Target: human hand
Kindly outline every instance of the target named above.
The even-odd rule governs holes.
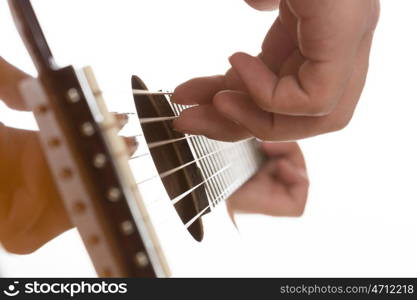
[[[7,251],[18,254],[26,254],[32,252],[60,234],[73,227],[64,207],[63,203],[58,192],[46,161],[36,132],[9,128],[0,123],[0,242]],[[21,81],[29,78],[29,76],[8,63],[0,57],[0,97],[9,107],[19,110],[27,110],[18,90],[18,85]],[[125,140],[131,153],[135,152],[137,146],[136,139],[128,136]],[[121,129],[127,121],[127,114],[116,114],[115,116]]]
[[[351,119],[365,83],[373,35],[379,16],[379,0],[282,0],[280,4],[280,14],[266,36],[262,46],[262,51],[256,58],[240,52],[230,57],[232,67],[225,75],[193,79],[177,87],[172,98],[175,103],[190,105],[199,104],[184,111],[174,124],[177,130],[192,134],[202,134],[214,139],[233,141],[253,136],[265,140],[284,141],[304,138],[344,128]],[[272,0],[245,0],[252,6],[259,9],[269,9],[277,5],[280,1]]]
[[[262,143],[261,147],[268,157],[268,160],[262,168],[246,183],[231,196],[228,200],[228,207],[231,214],[235,212],[254,213],[263,214],[273,216],[286,216],[293,217],[302,215],[304,210],[307,198],[309,185],[306,169],[306,165],[300,148],[297,143],[280,142],[282,143]]]
[[[7,251],[18,254],[25,254],[34,251],[54,237],[72,227],[71,223],[66,213],[56,188],[42,151],[36,132],[16,129],[6,127],[0,123],[0,242]],[[30,77],[0,58],[0,97],[9,107],[19,110],[27,110],[18,90],[18,85],[20,81]]]

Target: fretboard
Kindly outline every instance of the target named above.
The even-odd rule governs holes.
[[[219,203],[227,198],[247,181],[260,167],[264,160],[264,155],[259,149],[257,142],[254,138],[232,143],[213,140],[203,136],[188,136],[187,140],[195,158],[196,163],[202,172],[204,186],[211,206],[214,207]],[[176,115],[188,107],[171,103],[171,105]]]

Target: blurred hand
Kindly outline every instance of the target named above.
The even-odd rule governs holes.
[[[350,121],[364,86],[368,69],[368,63],[373,36],[379,17],[379,0],[246,0],[246,2],[257,9],[266,10],[279,7],[280,14],[266,36],[262,46],[262,51],[256,58],[240,52],[230,57],[231,68],[225,75],[193,79],[177,87],[172,99],[176,103],[190,105],[199,104],[184,111],[174,124],[177,130],[192,134],[201,134],[216,139],[232,141],[254,136],[264,140],[284,141],[304,138],[344,128]]]
[[[63,232],[73,227],[59,195],[41,148],[37,132],[8,128],[0,123],[0,242],[7,251],[18,254],[24,254],[32,252]],[[19,110],[26,110],[24,102],[18,91],[18,85],[20,81],[30,77],[9,64],[0,57],[0,97],[9,107]],[[126,137],[125,141],[132,155],[136,150],[137,144],[135,137]],[[116,114],[115,116],[121,128],[128,122],[127,114]]]
[[[43,154],[36,132],[8,128],[0,123],[0,241],[4,248],[10,252],[21,254],[29,253],[35,250],[54,237],[72,227],[71,223],[64,209]],[[15,68],[0,58],[0,97],[9,107],[19,110],[26,110],[23,100],[20,96],[17,87],[19,82],[29,76]]]
[[[294,217],[302,215],[305,207],[308,193],[309,183],[307,175],[305,162],[300,147],[295,143],[262,143],[261,147],[265,152],[269,158],[265,165],[261,168],[257,174],[246,183],[228,199],[228,206],[231,216],[234,212],[253,213],[263,214],[273,216],[285,216]]]

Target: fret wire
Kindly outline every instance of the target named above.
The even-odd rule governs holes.
[[[245,147],[241,148],[243,149],[243,154],[246,159],[248,168],[246,168],[246,173],[249,173],[252,169],[253,164],[253,160],[251,151],[249,151],[249,147],[246,147],[246,144]]]
[[[224,190],[224,186],[223,186],[221,178],[223,177],[223,173],[222,176],[218,177],[216,181],[216,189],[219,195]],[[200,139],[202,145],[204,148],[205,146],[208,151],[212,151],[213,148],[212,148],[208,139]],[[217,157],[215,156],[213,156],[211,160],[211,164],[212,164],[215,170],[221,168],[217,161]],[[217,204],[217,201],[216,202]]]
[[[216,183],[212,180],[211,179],[205,187],[206,190],[209,195],[209,199],[212,206],[214,207],[215,203],[214,204],[214,199],[217,198],[218,193],[220,192]],[[205,151],[202,147],[200,140],[206,137],[198,136],[197,137],[196,139],[192,141],[193,148],[196,153],[200,156],[204,154],[205,153],[210,153],[210,151]],[[210,159],[206,159],[208,160],[203,160],[202,163],[204,164],[204,168],[202,168],[204,178],[210,178],[210,177],[216,170],[212,171],[211,165],[210,163]],[[182,105],[177,105],[179,111],[182,111],[187,108],[186,106]],[[217,177],[214,179],[217,180]]]
[[[216,178],[216,182],[215,187],[217,192],[216,196],[220,195],[224,189],[223,185],[222,184],[222,179],[224,175],[225,172],[220,176]],[[217,170],[222,168],[224,166],[221,166],[216,163],[217,157],[219,155],[215,155],[213,156],[212,156],[209,162],[214,170]],[[207,149],[204,151],[212,151],[213,148],[208,146],[209,140],[209,139],[203,137],[203,138],[200,139],[202,149]],[[216,199],[219,197],[215,197],[217,198],[214,200],[214,204],[217,204],[217,200]]]
[[[226,187],[226,174],[225,172],[222,176],[221,181],[222,189],[225,189]],[[217,162],[220,166],[225,165],[225,163],[222,159],[222,155],[218,155],[217,154],[216,159]],[[215,144],[214,141],[210,140],[207,140],[208,144],[212,146],[213,148],[217,148],[218,144]]]
[[[211,184],[209,188],[214,196],[212,199],[213,202],[217,197],[220,192],[217,182],[217,177],[215,181],[216,182],[211,182]],[[213,166],[211,162],[211,159],[209,159],[205,161],[207,168],[207,173],[208,173],[207,177],[211,176],[211,174],[214,174],[218,169],[213,168]],[[201,137],[200,138],[199,136],[195,142],[195,146],[196,146],[198,150],[197,151],[201,153],[207,152],[202,147]],[[213,205],[215,205],[214,201],[213,203],[212,201]]]
[[[210,201],[212,204],[213,199],[215,199],[214,185],[211,181],[206,187],[206,191],[208,192]],[[203,168],[201,168],[202,173],[204,178],[209,178],[210,176],[209,170],[210,170],[208,166],[208,161],[204,160],[202,162]],[[192,146],[197,155],[198,156],[202,155],[201,154],[200,150],[197,144],[197,140],[200,138],[198,137],[197,136],[196,140],[191,140]]]
[[[211,180],[206,186],[205,188],[207,196],[210,202],[215,198],[214,188],[214,184]],[[193,149],[196,155],[201,157],[202,154],[197,146],[198,146],[197,140],[199,140],[200,136],[196,136],[195,139],[189,140],[190,142],[189,144],[191,149]],[[208,171],[207,166],[207,162],[208,161],[204,160],[200,162],[203,166],[204,167],[200,169],[202,172],[203,178],[209,178],[210,174],[207,174]],[[171,104],[176,114],[179,115],[181,111],[185,109],[186,108],[185,106],[172,103],[173,104]]]
[[[226,181],[227,185],[231,184],[234,180],[233,181],[232,174],[229,172],[228,172],[224,175],[226,175]],[[225,153],[225,155],[221,155],[222,162],[225,163],[226,158],[228,155],[228,153]]]

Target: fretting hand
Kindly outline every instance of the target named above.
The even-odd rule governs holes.
[[[205,135],[211,138],[230,141],[242,139],[251,136],[255,136],[263,140],[286,141],[308,137],[341,129],[349,123],[364,86],[368,68],[369,56],[374,32],[379,16],[379,0],[245,0],[253,7],[263,10],[280,7],[280,14],[266,36],[262,48],[262,52],[256,57],[241,53],[234,54],[230,59],[232,67],[224,76],[218,76],[193,79],[177,87],[172,98],[174,102],[187,105],[198,104],[182,113],[179,119],[174,122],[176,129],[188,133]]]
[[[300,148],[297,143],[262,143],[261,147],[268,157],[268,159],[264,166],[245,184],[228,199],[229,212],[255,213],[273,216],[280,216],[295,217],[303,215],[308,193],[309,181],[307,176],[306,165]]]
[[[50,240],[72,227],[43,154],[39,140],[36,132],[9,128],[0,123],[0,242],[6,250],[13,253],[22,254],[29,253],[37,249]],[[18,91],[18,84],[29,76],[8,63],[0,57],[0,98],[11,108],[19,110],[26,110],[23,100]],[[135,138],[129,137],[125,138],[129,151],[134,152],[137,146]],[[125,114],[115,114],[121,128],[127,122]]]
[[[72,227],[71,223],[64,209],[43,154],[36,132],[15,129],[6,127],[0,123],[0,241],[4,248],[12,253],[23,254],[32,252],[54,237]],[[0,57],[0,97],[9,107],[19,110],[26,110],[25,105],[18,91],[18,83],[29,76],[9,64]]]

